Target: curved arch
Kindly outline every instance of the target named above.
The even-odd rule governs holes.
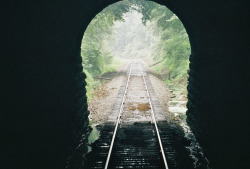
[[[82,40],[82,38],[84,35],[85,30],[87,29],[87,25],[93,20],[96,15],[106,8],[111,5],[114,5],[115,3],[124,2],[121,0],[112,0],[102,2],[90,4],[88,4],[93,6],[91,7],[89,7],[88,10],[89,16],[87,21],[85,15],[80,16],[84,22],[83,21],[80,27],[81,29],[78,30],[76,41],[75,43],[78,45],[75,45],[80,47],[78,49],[77,47],[78,53],[79,56],[80,52],[80,48]],[[191,47],[191,55],[192,53],[192,38],[190,38],[192,33],[192,30],[190,25],[188,21],[184,15],[183,12],[179,11],[177,5],[179,5],[172,2],[174,1],[166,0],[149,0],[151,1],[146,0],[144,1],[150,2],[150,1],[164,6],[173,12],[181,21],[183,25],[186,30],[187,34],[188,34]]]

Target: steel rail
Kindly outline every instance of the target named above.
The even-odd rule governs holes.
[[[161,139],[158,128],[156,121],[155,114],[153,109],[150,95],[148,89],[144,74],[142,67],[142,63],[140,62],[142,74],[144,82],[145,88],[146,86],[147,95],[150,105],[152,118],[156,129],[158,140],[159,142],[162,155],[165,167],[165,169],[169,169],[168,166],[166,158],[162,144]]]
[[[125,103],[125,98],[127,91],[130,79],[131,73],[131,65],[130,68],[129,72],[126,86],[125,91],[123,95],[123,99],[121,104],[119,113],[116,123],[114,133],[112,137],[112,141],[111,142],[109,151],[105,165],[104,169],[108,169],[108,166],[110,159],[113,147],[115,138],[116,136],[118,126],[120,122],[120,118],[123,111],[124,101]]]

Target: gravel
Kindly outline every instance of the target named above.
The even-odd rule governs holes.
[[[126,76],[125,75],[121,75],[119,76],[114,78],[110,81],[106,83],[101,87],[99,89],[95,90],[94,98],[90,100],[89,105],[88,103],[88,108],[90,112],[89,119],[95,124],[101,124],[106,122],[108,116],[111,111],[117,95],[121,85],[124,83],[122,83],[126,78]]]
[[[173,114],[168,111],[168,104],[170,93],[170,92],[166,84],[160,79],[154,75],[148,73],[148,77],[151,82],[152,85],[156,94],[161,105],[166,117],[169,122],[173,120],[174,116]]]
[[[88,104],[88,108],[90,112],[89,119],[92,120],[92,123],[97,124],[102,124],[106,122],[109,115],[113,107],[116,97],[121,86],[127,78],[126,73],[130,60],[124,59],[123,58],[124,64],[125,65],[117,70],[117,71],[110,81],[104,84],[94,91],[94,97],[90,100]]]
[[[102,124],[106,122],[109,115],[111,111],[117,95],[121,85],[125,83],[123,82],[127,79],[126,72],[126,71],[130,62],[128,61],[130,60],[125,60],[126,63],[124,67],[120,68],[119,72],[116,77],[115,77],[110,81],[106,83],[95,91],[94,98],[90,100],[89,104],[88,104],[90,112],[89,118],[91,119],[94,124]],[[170,92],[166,84],[151,71],[150,69],[145,66],[145,69],[148,73],[148,78],[149,78],[154,89],[158,97],[160,103],[168,121],[172,121],[174,117],[174,114],[170,113],[168,110],[168,104],[170,93]]]

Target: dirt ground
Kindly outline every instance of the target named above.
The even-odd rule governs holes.
[[[96,90],[95,91],[94,95],[95,95],[93,99],[91,99],[88,105],[88,108],[90,112],[89,119],[92,120],[93,123],[97,124],[101,124],[105,122],[111,111],[116,97],[120,87],[123,83],[123,82],[126,78],[126,76],[125,75],[121,75],[119,76],[114,78],[110,81],[104,84],[103,86]]]
[[[94,91],[94,97],[90,100],[88,104],[88,108],[90,112],[89,119],[95,124],[101,124],[105,123],[111,111],[120,87],[124,82],[127,79],[126,72],[130,62],[130,60],[128,60],[124,59],[124,66],[122,67],[116,72],[111,76],[108,77],[112,79],[104,84]]]
[[[173,120],[174,116],[173,114],[168,111],[168,104],[170,97],[170,92],[166,84],[160,79],[154,75],[149,73],[148,72],[148,77],[150,80],[156,94],[163,110],[167,119],[169,122]]]
[[[116,76],[102,86],[96,90],[93,99],[91,99],[88,105],[89,105],[90,114],[89,117],[92,122],[96,124],[100,124],[105,123],[109,115],[109,112],[111,112],[112,108],[121,85],[127,80],[126,71],[130,62],[126,61],[127,62],[124,67],[119,70]],[[164,82],[159,78],[155,75],[150,73],[150,69],[146,68],[145,68],[148,72],[148,76],[161,104],[162,108],[166,115],[166,117],[168,121],[172,121],[174,117],[172,113],[169,113],[168,108],[168,103],[170,96],[170,92],[168,88]],[[143,108],[146,106],[140,105],[142,106],[138,108]],[[132,110],[135,107],[131,107]]]

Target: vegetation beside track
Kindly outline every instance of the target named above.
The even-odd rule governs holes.
[[[188,36],[181,22],[175,14],[165,7],[153,2],[140,0],[124,0],[106,8],[93,19],[86,30],[82,42],[82,47],[81,54],[83,58],[83,67],[87,77],[87,93],[88,99],[93,98],[93,90],[101,84],[97,77],[101,77],[108,74],[116,71],[122,64],[118,57],[127,58],[140,58],[146,61],[149,66],[155,63],[151,68],[160,75],[171,90],[182,90],[182,93],[186,94],[187,77],[189,66],[189,56],[191,52]]]

